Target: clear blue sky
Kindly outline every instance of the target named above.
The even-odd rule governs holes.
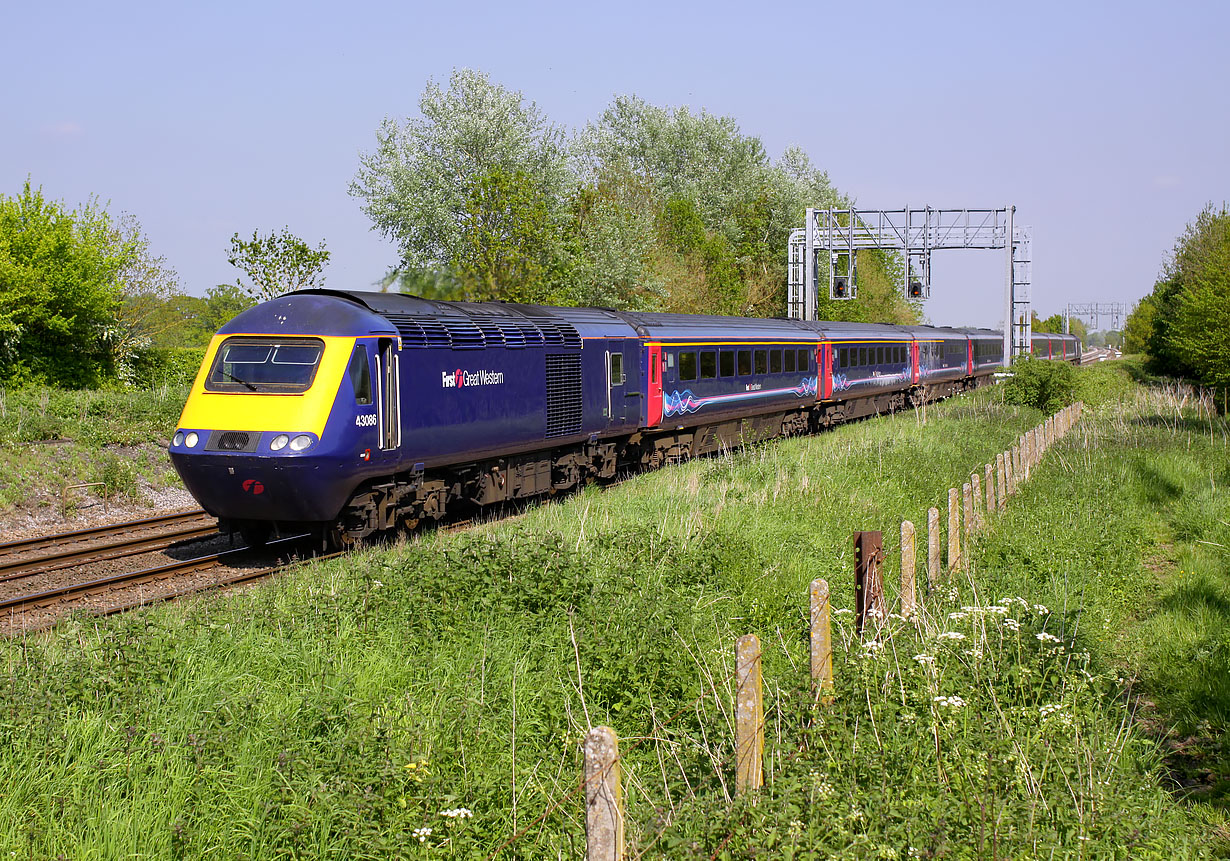
[[[0,193],[15,194],[28,175],[48,196],[74,206],[93,196],[135,216],[191,294],[235,278],[224,257],[231,234],[288,228],[313,244],[325,240],[334,257],[326,273],[329,287],[366,289],[397,260],[393,247],[376,234],[346,189],[383,116],[412,117],[427,79],[445,83],[453,67],[474,67],[537,103],[553,121],[573,129],[596,117],[617,93],[732,116],[776,158],[787,145],[801,144],[838,187],[868,208],[1017,206],[1017,219],[1034,231],[1034,306],[1044,317],[1071,301],[1134,301],[1149,291],[1176,237],[1206,202],[1230,200],[1230,101],[1224,40],[1230,31],[1230,2],[1170,3],[702,3],[272,3],[62,2],[9,4],[0,37],[5,73],[0,95]],[[995,325],[1002,315],[1003,259],[998,252],[953,252],[936,257],[928,314],[935,323]]]

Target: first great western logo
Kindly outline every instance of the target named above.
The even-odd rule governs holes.
[[[467,371],[463,369],[458,369],[452,372],[442,371],[442,388],[459,388],[481,386],[502,385],[504,381],[504,373],[500,371],[485,370]]]

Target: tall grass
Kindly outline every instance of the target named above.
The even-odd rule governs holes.
[[[839,613],[836,705],[817,710],[806,689],[806,596],[813,577],[829,579],[835,608],[853,607],[851,532],[880,528],[891,546],[902,518],[925,524],[925,510],[1041,418],[1037,411],[1003,405],[992,391],[929,409],[858,423],[820,436],[756,447],[595,488],[459,535],[428,534],[291,573],[263,587],[99,622],[79,618],[46,635],[5,644],[6,681],[0,699],[0,849],[29,857],[485,857],[510,839],[504,857],[578,857],[583,851],[580,738],[591,725],[610,724],[623,738],[631,847],[647,857],[1033,857],[1199,857],[1207,822],[1179,807],[1159,784],[1159,749],[1135,728],[1117,661],[1134,654],[1111,634],[1148,621],[1138,599],[1157,575],[1142,563],[1149,530],[1116,531],[1153,502],[1119,467],[1118,420],[1160,452],[1183,448],[1183,432],[1110,408],[1059,445],[975,551],[976,569],[927,598],[919,625],[891,618],[881,647],[864,647]],[[755,805],[733,800],[733,642],[748,631],[761,636],[768,695],[767,786]],[[1095,520],[1068,504],[1109,485],[1132,505],[1113,503]]]

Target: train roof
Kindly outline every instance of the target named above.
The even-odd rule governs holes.
[[[265,334],[335,336],[351,337],[377,333],[395,334],[395,327],[361,303],[349,302],[329,291],[297,291],[263,302],[242,312],[219,329],[219,334],[229,335],[258,333]]]

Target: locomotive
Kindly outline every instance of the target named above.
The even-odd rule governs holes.
[[[627,470],[649,468],[766,438],[812,432],[845,420],[901,408],[984,385],[1002,363],[1002,334],[991,330],[739,318],[511,304],[431,301],[402,294],[314,289],[287,294],[242,312],[213,336],[169,447],[170,459],[190,492],[225,531],[238,532],[254,546],[274,533],[313,532],[338,547],[380,531],[437,519],[461,505],[481,506],[559,492]],[[1037,357],[1079,362],[1079,340],[1036,332],[1032,346]]]

